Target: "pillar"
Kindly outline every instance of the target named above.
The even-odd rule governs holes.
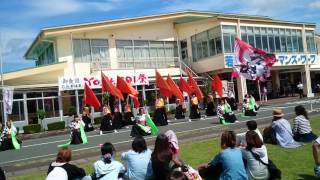
[[[80,110],[79,103],[79,97],[78,90],[75,90],[76,104],[76,112],[79,116],[80,114],[79,108]]]
[[[271,72],[272,74],[272,80],[273,88],[272,86],[273,92],[273,96],[276,97],[277,97],[278,88],[280,88],[280,81],[279,74],[279,70],[275,70]]]
[[[142,101],[144,106],[146,106],[145,101],[146,103],[146,98],[145,85],[142,85]]]
[[[108,39],[109,50],[110,58],[110,63],[111,69],[118,69],[117,53],[116,48],[116,42],[114,37],[112,37]]]
[[[310,75],[310,69],[309,65],[305,65],[303,69],[302,70],[302,74],[301,72],[302,77],[301,77],[303,85],[304,85],[304,89],[303,91],[305,95],[306,93],[307,97],[314,97],[314,94],[312,92],[311,80]]]
[[[247,94],[247,90],[246,79],[245,79],[240,76],[241,77],[237,77],[237,83],[238,97],[238,101],[241,102],[242,102],[245,94]]]
[[[29,124],[28,119],[28,114],[27,103],[27,99],[26,101],[27,97],[27,95],[24,91],[23,96],[23,105],[24,111],[25,121],[27,125]]]
[[[62,102],[61,91],[58,90],[58,99],[59,113],[60,121],[63,121],[63,103]]]

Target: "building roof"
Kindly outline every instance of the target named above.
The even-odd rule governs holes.
[[[268,16],[261,16],[240,14],[228,13],[212,12],[204,11],[186,10],[182,11],[167,13],[136,17],[116,19],[102,21],[83,23],[67,25],[51,27],[42,28],[32,43],[25,54],[24,57],[28,59],[33,59],[31,53],[36,45],[41,42],[45,38],[50,41],[50,36],[61,33],[68,33],[85,29],[89,28],[94,29],[110,27],[123,26],[142,23],[157,21],[168,20],[174,20],[174,23],[179,24],[186,23],[203,19],[210,18],[218,18],[239,19],[255,21],[269,22],[291,24],[300,25],[304,24],[310,26],[316,26],[316,23],[297,22],[277,20],[273,19]]]

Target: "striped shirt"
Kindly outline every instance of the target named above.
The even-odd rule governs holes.
[[[304,117],[303,115],[301,115],[297,116],[294,120],[293,127],[293,133],[296,134],[303,134],[310,133],[312,131],[309,120]]]

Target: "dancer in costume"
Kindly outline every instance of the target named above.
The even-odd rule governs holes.
[[[164,105],[164,101],[163,98],[159,97],[161,98],[158,97],[156,100],[156,105],[155,103],[156,108],[154,116],[155,121],[158,126],[164,126],[168,124],[167,117]]]
[[[116,105],[115,104],[113,118],[112,124],[115,131],[116,133],[118,129],[121,129],[122,125],[122,115],[118,106]]]
[[[242,108],[242,112],[244,116],[256,116],[257,113],[256,113],[254,105],[250,104],[249,105],[248,99],[244,99]]]
[[[17,130],[13,124],[14,123],[10,120],[6,122],[6,125],[3,130],[1,136],[2,141],[1,146],[1,150],[3,151],[13,149],[20,149],[21,147],[21,146],[16,138],[17,132]]]
[[[213,116],[217,115],[217,113],[215,109],[213,96],[211,95],[213,94],[209,93],[207,99],[207,105],[206,112],[206,116]]]
[[[101,121],[100,130],[100,135],[102,135],[104,131],[112,131],[114,129],[113,126],[111,111],[109,106],[106,106],[102,109],[104,110],[103,113],[104,115]]]
[[[78,115],[74,115],[74,119],[71,123],[70,125],[71,133],[71,140],[70,144],[86,144],[87,142],[87,138],[84,130],[85,124],[80,118]]]
[[[199,103],[198,99],[195,94],[194,92],[192,95],[191,101],[190,114],[189,118],[192,119],[199,119],[200,117],[199,107]]]
[[[232,111],[237,110],[237,104],[235,98],[234,92],[232,90],[228,90],[228,94],[227,92],[228,96],[228,103],[230,106],[232,110]]]
[[[184,119],[185,117],[183,108],[182,103],[183,102],[179,99],[177,99],[176,102],[176,108],[175,115],[175,119]]]
[[[221,124],[224,124],[233,123],[237,120],[236,117],[231,109],[230,105],[225,101],[223,99],[219,99],[219,103],[217,107],[217,114]]]
[[[126,126],[135,124],[134,117],[132,111],[131,105],[128,103],[127,103],[124,108],[124,119],[122,125],[122,126]]]
[[[94,130],[93,125],[92,125],[90,116],[89,107],[84,107],[83,110],[82,119],[85,124],[85,126],[84,130],[87,132],[92,131]]]
[[[256,102],[253,96],[251,95],[249,95],[249,99],[248,103],[249,101],[249,106],[253,106],[251,108],[255,109],[254,110],[254,112],[257,112],[259,110],[260,106],[256,104]]]
[[[151,129],[152,128],[148,126],[146,122],[146,116],[145,112],[143,108],[140,108],[137,117],[137,122],[136,124],[132,126],[132,129],[130,135],[131,137],[142,136],[150,135],[152,133]]]

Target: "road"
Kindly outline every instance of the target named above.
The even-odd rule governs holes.
[[[0,166],[8,166],[19,163],[33,161],[45,158],[51,158],[56,156],[57,149],[57,145],[62,144],[67,142],[69,138],[69,135],[61,135],[55,136],[36,139],[24,140],[21,150],[12,150],[0,152]],[[87,133],[89,144],[73,145],[72,148],[74,152],[80,152],[84,153],[90,150],[98,148],[99,144],[103,143],[108,141],[114,144],[131,144],[132,138],[129,137],[130,131],[132,129],[122,129],[117,133],[110,133],[99,136],[98,131]],[[178,133],[186,133],[194,131],[201,131],[215,127],[215,128],[226,127],[223,125],[219,125],[217,117],[205,118],[207,119],[188,122],[187,119],[172,122],[168,126],[160,127],[161,132],[171,129]],[[272,109],[278,107],[283,109],[286,115],[292,114],[293,116],[294,108],[297,104],[303,104],[308,109],[310,109],[310,101],[295,101],[265,106],[261,107],[257,116],[255,117],[251,117],[241,118],[239,112],[236,113],[237,117],[240,121],[254,119],[258,121],[258,122],[263,120],[268,121],[272,119]],[[320,102],[313,102],[313,108],[320,108]],[[146,139],[154,138],[155,137],[149,136]],[[231,126],[237,127],[237,123]]]

